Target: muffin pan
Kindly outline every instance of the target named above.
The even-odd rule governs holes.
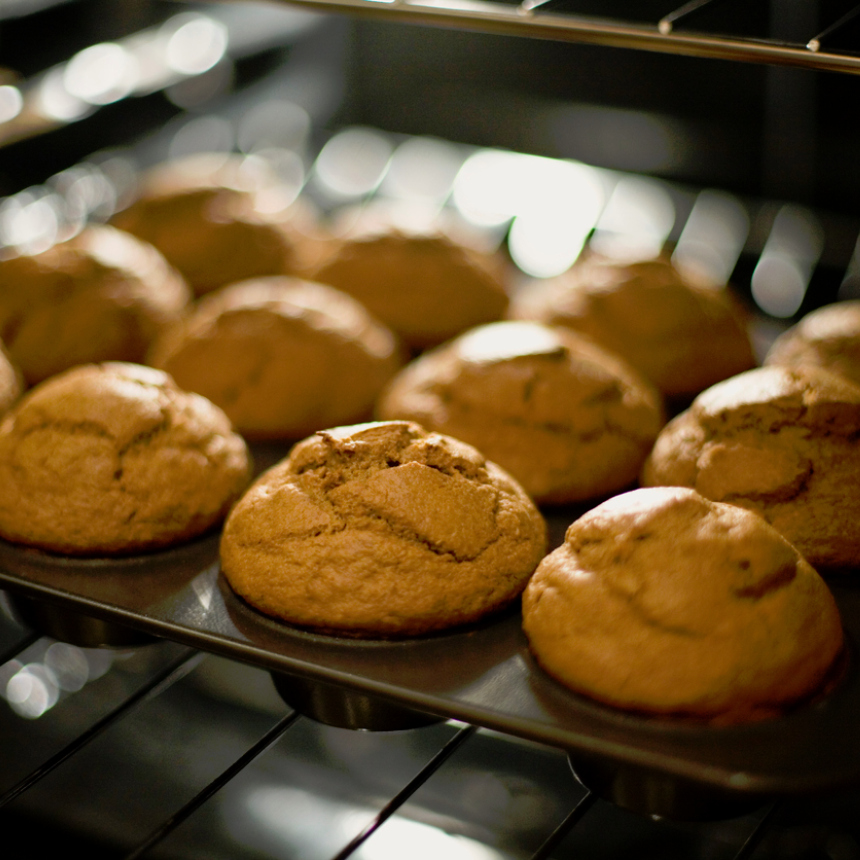
[[[517,608],[473,627],[410,640],[374,641],[339,639],[295,629],[259,614],[234,595],[219,572],[217,533],[172,550],[132,558],[85,560],[58,557],[0,542],[0,583],[29,625],[55,638],[72,637],[83,644],[128,645],[157,636],[270,670],[282,698],[301,712],[327,723],[354,728],[399,729],[451,718],[568,750],[574,771],[589,787],[619,804],[655,814],[697,818],[698,797],[709,814],[725,815],[773,796],[817,793],[860,785],[860,747],[853,741],[860,712],[860,684],[852,656],[845,681],[827,697],[775,720],[742,726],[714,727],[640,717],[614,710],[571,693],[542,672],[530,657]],[[830,583],[841,609],[851,651],[860,633],[860,591],[846,576]],[[560,544],[567,525],[582,512],[571,508],[548,512],[552,546]]]

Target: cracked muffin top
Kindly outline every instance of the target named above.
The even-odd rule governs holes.
[[[669,398],[689,402],[689,398],[716,382],[755,367],[756,361],[744,318],[725,287],[702,284],[682,275],[667,258],[623,261],[591,254],[560,276],[525,287],[514,297],[508,315],[516,319],[532,319],[577,330],[624,358]]]
[[[324,430],[296,445],[289,457],[263,474],[235,507],[226,521],[221,544],[222,571],[235,592],[260,611],[299,626],[341,635],[376,638],[410,636],[470,623],[507,605],[517,598],[546,549],[546,526],[539,512],[513,479],[469,445],[406,422],[381,422]]]
[[[632,485],[665,419],[659,393],[623,360],[572,331],[529,322],[500,322],[478,327],[416,359],[394,378],[377,403],[378,418],[409,420],[466,441],[511,473],[538,503],[563,503],[588,500]]]
[[[765,358],[764,364],[794,367],[803,365],[821,367],[842,376],[856,384],[860,384],[860,300],[839,302],[819,308],[807,314],[796,324],[776,338]]]
[[[0,336],[14,362],[30,386],[77,364],[111,360],[140,362],[156,334],[181,314],[192,297],[187,284],[152,246],[111,227],[93,224],[74,237],[37,254],[11,257],[0,260]]]
[[[711,387],[696,398],[690,408],[673,419],[661,432],[643,469],[641,483],[646,486],[669,485],[692,487],[709,499],[736,504],[759,512],[787,538],[816,567],[858,567],[860,551],[860,387],[817,367],[789,368],[773,366],[753,370]]]
[[[756,513],[706,499],[691,489],[674,487],[641,489],[617,496],[587,513],[568,528],[564,544],[543,559],[523,595],[524,628],[537,661],[550,674],[575,691],[614,706],[644,713],[683,716],[720,723],[744,722],[776,716],[830,688],[840,673],[844,648],[841,622],[835,601],[823,580],[795,549]]]
[[[299,439],[319,429],[368,418],[379,391],[401,365],[400,347],[393,333],[348,295],[325,285],[284,276],[257,279],[233,285],[201,299],[186,317],[167,330],[153,345],[147,361],[171,374],[182,388],[204,395],[225,411],[238,431],[250,439]]]
[[[155,369],[124,363],[78,366],[45,382],[24,396],[0,423],[0,536],[8,540],[68,555],[114,555],[149,550],[188,540],[220,522],[250,481],[250,463],[245,442],[233,431],[225,414],[206,399],[180,390],[169,376]]]

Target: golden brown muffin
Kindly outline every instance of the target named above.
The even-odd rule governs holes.
[[[0,417],[9,410],[22,393],[23,389],[23,382],[20,372],[13,364],[1,342],[0,345]]]
[[[688,410],[680,414],[663,429],[643,469],[641,483],[646,486],[669,485],[693,487],[708,499],[735,504],[758,512],[777,529],[816,567],[857,567],[860,558],[860,388],[820,368],[785,368],[773,366],[750,371],[718,384],[699,395]]]
[[[627,263],[594,255],[585,258],[563,275],[524,287],[513,299],[508,315],[515,319],[532,319],[581,331],[609,350],[618,353],[655,385],[667,398],[680,399],[687,398],[723,379],[754,367],[756,361],[745,322],[726,289],[697,283],[685,277],[664,257]]]
[[[708,501],[693,491],[679,487],[632,490],[593,509],[570,526],[563,545],[542,560],[523,596],[523,625],[536,660],[550,674],[573,690],[611,705],[644,713],[693,717],[723,724],[773,717],[823,691],[835,673],[843,652],[843,633],[837,606],[825,583],[795,549],[758,515],[735,506]]]
[[[820,308],[809,313],[775,340],[765,358],[764,364],[794,367],[804,365],[822,367],[846,378],[856,384],[860,384],[860,300],[840,302]]]
[[[297,242],[284,211],[263,196],[278,193],[265,175],[249,175],[241,169],[249,162],[241,159],[226,159],[221,154],[204,154],[157,166],[144,176],[134,202],[111,219],[114,225],[154,245],[176,269],[180,271],[198,296],[233,282],[261,276],[294,273],[300,264]]]
[[[115,555],[154,549],[189,540],[220,522],[250,481],[250,461],[244,440],[234,433],[224,413],[204,398],[180,390],[169,376],[157,370],[127,363],[78,366],[41,384],[24,396],[0,423],[0,536],[8,540],[68,555]]]
[[[501,319],[508,305],[508,297],[497,260],[472,248],[456,243],[443,234],[422,234],[391,229],[378,233],[363,234],[343,240],[332,257],[313,273],[313,279],[335,286],[359,300],[378,318],[398,334],[409,347],[418,350],[438,344],[473,326]]]
[[[192,297],[183,279],[153,247],[111,227],[92,225],[73,238],[36,255],[24,255],[0,260],[0,336],[29,386],[75,365],[106,360],[141,362],[152,338],[166,325],[178,317]]]
[[[514,480],[469,445],[405,422],[367,424],[322,431],[295,446],[288,458],[262,475],[229,515],[221,541],[222,570],[233,589],[256,609],[297,625],[348,636],[391,637],[415,635],[472,622],[513,602],[546,550],[546,527],[541,515]]]
[[[239,431],[248,438],[302,438],[320,428],[368,418],[379,391],[402,364],[396,337],[351,297],[326,285],[283,276],[240,282],[201,299],[187,317],[170,329],[154,344],[148,361],[171,374],[182,388],[202,394],[224,410]]]
[[[407,419],[468,442],[512,474],[538,503],[562,503],[591,499],[633,484],[665,420],[659,393],[621,359],[570,330],[526,322],[498,322],[476,328],[416,359],[394,378],[377,405],[377,417]]]

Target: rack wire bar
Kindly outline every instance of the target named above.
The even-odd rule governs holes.
[[[4,652],[0,652],[0,666],[4,665],[22,653],[41,638],[43,634],[33,631],[27,633],[17,642],[12,645]]]
[[[339,852],[331,860],[344,860],[354,852],[423,785],[478,729],[474,726],[470,725],[462,728],[450,739],[407,785],[402,788],[356,836]]]
[[[298,712],[293,711],[280,720],[236,761],[211,782],[192,799],[157,828],[133,850],[123,860],[136,860],[165,838],[222,788],[228,783],[257,757],[272,746],[300,716]]]
[[[835,32],[843,27],[860,14],[860,4],[849,11],[836,21],[816,36],[811,39],[807,44],[807,49],[813,52],[818,52],[821,48],[823,42]]]
[[[530,860],[549,860],[552,853],[562,840],[593,806],[597,799],[595,794],[588,792],[574,807],[563,820],[547,838]]]
[[[725,0],[691,0],[677,9],[662,17],[658,23],[658,29],[661,34],[666,35],[672,32],[675,23],[683,19],[691,16],[702,9],[708,6],[712,7],[724,1]]]
[[[779,801],[774,801],[768,808],[735,856],[734,860],[748,860],[757,848],[767,831],[771,819],[775,813],[779,805]]]
[[[191,671],[205,656],[195,649],[185,649],[180,656],[173,660],[131,696],[97,722],[14,786],[0,796],[0,809],[18,797],[122,718],[145,702],[155,698]]]
[[[657,24],[643,25],[605,19],[544,11],[544,4],[512,6],[490,0],[287,0],[291,6],[300,6],[320,12],[326,10],[411,23],[450,27],[489,33],[635,49],[661,53],[762,64],[780,65],[860,75],[860,54],[808,50],[807,45],[744,37],[719,36],[697,33],[661,33]]]

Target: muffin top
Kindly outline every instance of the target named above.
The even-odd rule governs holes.
[[[606,348],[624,357],[667,397],[681,398],[696,394],[716,382],[756,366],[756,362],[745,321],[726,288],[697,283],[681,274],[666,257],[627,262],[590,254],[561,276],[525,286],[514,298],[508,315],[516,319],[532,319],[581,331]]]
[[[255,608],[294,624],[340,635],[372,637],[409,636],[469,623],[512,602],[519,594],[546,549],[546,527],[542,517],[518,484],[469,445],[407,422],[382,422],[324,430],[296,445],[288,458],[262,475],[233,510],[226,523],[221,544],[222,569],[232,588]]]
[[[240,282],[202,298],[184,319],[163,333],[150,350],[149,363],[170,373],[181,387],[206,396],[225,411],[239,431],[249,438],[302,438],[315,430],[369,417],[376,395],[401,364],[399,345],[393,334],[352,297],[325,285],[284,276]]]
[[[250,462],[244,441],[234,433],[226,416],[206,399],[180,390],[166,373],[125,362],[75,367],[35,387],[16,404],[0,425],[0,536],[11,541],[70,555],[124,554],[161,547],[192,538],[220,521],[250,480]]]
[[[205,154],[156,166],[145,174],[133,202],[112,218],[114,225],[154,245],[184,277],[198,296],[233,282],[261,276],[291,273],[298,265],[295,240],[277,194],[276,176],[248,170],[250,159],[226,158],[221,154]]]
[[[855,566],[860,558],[860,532],[858,514],[860,483],[860,387],[830,373],[815,367],[788,368],[773,366],[746,372],[709,388],[695,399],[690,408],[670,421],[660,434],[642,472],[643,485],[672,485],[692,487],[708,498],[740,505],[758,511],[796,546],[813,565],[830,567]]]
[[[93,224],[71,239],[38,254],[10,257],[0,260],[0,338],[30,386],[75,365],[105,360],[141,361],[153,337],[184,310],[191,297],[187,284],[152,246],[111,227]]]
[[[512,474],[539,503],[578,502],[624,488],[634,481],[664,421],[660,394],[622,359],[571,330],[529,322],[501,322],[480,326],[419,357],[397,375],[380,397],[376,415],[386,419],[407,419],[470,443]]]
[[[678,715],[723,723],[743,722],[775,716],[821,692],[831,680],[843,650],[843,633],[837,606],[825,583],[796,550],[757,514],[736,506],[709,501],[689,488],[640,489],[617,496],[590,511],[569,527],[564,544],[542,560],[523,597],[524,628],[537,661],[552,675],[575,691],[614,706],[648,714]]]
[[[314,272],[313,279],[335,286],[359,300],[378,318],[398,334],[410,348],[421,349],[438,344],[476,325],[500,319],[508,306],[508,297],[498,262],[494,257],[456,242],[441,233],[420,233],[390,228],[343,239],[331,257]]]
[[[777,365],[793,367],[804,365],[821,367],[842,376],[855,383],[860,385],[860,300],[840,302],[822,307],[807,314],[796,324],[776,338],[764,360],[765,365]]]

